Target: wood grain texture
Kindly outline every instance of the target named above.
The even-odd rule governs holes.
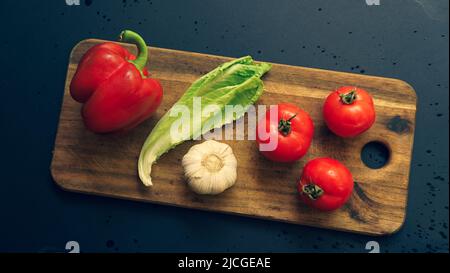
[[[81,42],[75,46],[70,56],[62,108],[51,167],[51,173],[56,183],[64,189],[72,191],[198,209],[229,213],[319,227],[375,235],[391,234],[401,227],[405,218],[411,157],[415,125],[416,97],[414,90],[406,83],[399,80],[276,64],[264,78],[265,92],[257,103],[268,105],[284,102],[294,103],[309,112],[315,124],[315,138],[307,156],[294,164],[280,164],[271,162],[261,157],[254,141],[223,141],[231,145],[238,161],[238,179],[235,186],[218,196],[200,196],[190,191],[184,181],[181,158],[195,142],[189,140],[165,154],[152,169],[153,188],[144,188],[137,175],[137,161],[141,146],[157,121],[178,99],[193,81],[231,58],[157,48],[149,48],[150,54],[149,72],[163,84],[165,94],[162,105],[154,116],[136,128],[126,133],[103,135],[93,134],[85,129],[80,116],[81,105],[75,102],[69,95],[69,85],[81,57],[91,46],[103,41],[91,39]],[[308,160],[323,156],[333,157],[343,162],[353,173],[356,184],[351,199],[342,209],[329,213],[318,212],[303,205],[297,198],[296,183],[300,176],[301,168]],[[341,139],[329,132],[322,119],[321,112],[323,100],[331,91],[342,85],[354,85],[366,89],[374,96],[378,120],[369,131],[354,139]],[[375,170],[366,167],[361,160],[360,153],[363,146],[370,141],[382,141],[392,151],[388,164],[381,169]],[[134,52],[134,46],[124,45]]]

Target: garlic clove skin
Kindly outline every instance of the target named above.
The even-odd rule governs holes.
[[[182,162],[189,187],[195,192],[199,194],[211,194],[213,195],[221,193],[235,184],[237,177],[237,161],[229,145],[212,140],[208,140],[200,144],[194,145],[183,158]]]

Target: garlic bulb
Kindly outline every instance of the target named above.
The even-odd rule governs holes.
[[[237,177],[237,161],[229,145],[212,140],[208,140],[200,144],[194,145],[183,158],[182,163],[185,171],[185,175],[188,181],[188,184],[193,191],[200,194],[218,194],[224,191],[234,185]]]

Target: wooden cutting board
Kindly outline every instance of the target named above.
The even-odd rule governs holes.
[[[200,196],[190,191],[183,177],[181,159],[188,149],[199,141],[188,141],[165,154],[152,169],[153,188],[147,188],[142,185],[137,175],[137,161],[141,146],[157,121],[178,99],[194,80],[232,58],[158,48],[149,48],[150,54],[149,72],[160,81],[165,89],[163,103],[154,116],[136,128],[126,133],[103,135],[93,134],[85,129],[80,116],[81,106],[69,96],[69,85],[81,57],[90,47],[104,41],[89,39],[81,42],[74,47],[70,57],[62,107],[51,166],[51,173],[56,183],[64,189],[71,191],[168,205],[228,213],[318,227],[375,235],[391,234],[401,227],[405,219],[411,156],[415,125],[416,95],[411,86],[400,80],[276,64],[264,78],[265,91],[257,104],[273,105],[282,102],[294,103],[309,112],[316,126],[314,141],[307,156],[294,164],[281,164],[268,161],[261,156],[254,141],[223,141],[231,145],[238,161],[238,180],[234,187],[217,196]],[[351,198],[345,206],[334,212],[318,212],[303,205],[297,198],[296,183],[300,176],[302,166],[310,159],[328,156],[342,161],[354,174],[355,188]],[[342,85],[354,85],[366,89],[374,96],[378,120],[369,131],[354,139],[343,139],[331,134],[324,124],[321,114],[323,100],[331,91]],[[367,168],[361,159],[362,146],[372,141],[384,142],[390,151],[388,164],[377,170]],[[124,45],[134,52],[134,46]]]

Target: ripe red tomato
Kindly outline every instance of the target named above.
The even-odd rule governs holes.
[[[298,183],[298,191],[300,195],[300,199],[309,206],[325,211],[335,210],[345,204],[350,197],[353,190],[354,183],[351,172],[341,163],[339,161],[329,158],[317,158],[310,161],[304,166],[302,175],[300,180]]]
[[[323,108],[323,113],[324,119],[329,129],[337,135],[343,137],[354,137],[368,130],[373,124],[376,118],[375,110],[373,100],[370,94],[366,91],[360,88],[349,86],[344,86],[331,93],[326,99]]]
[[[256,138],[257,142],[260,146],[260,152],[268,159],[279,162],[290,162],[298,160],[306,154],[311,144],[314,132],[314,127],[313,122],[308,113],[296,106],[288,103],[281,104],[278,104],[278,117],[271,122],[270,113],[270,109],[266,112],[265,117],[259,120],[257,127]],[[268,144],[269,142],[276,140],[276,145],[274,146],[274,150],[266,151],[261,149],[261,144]],[[264,127],[266,133],[270,136],[267,140],[261,135],[259,131],[264,132]]]

